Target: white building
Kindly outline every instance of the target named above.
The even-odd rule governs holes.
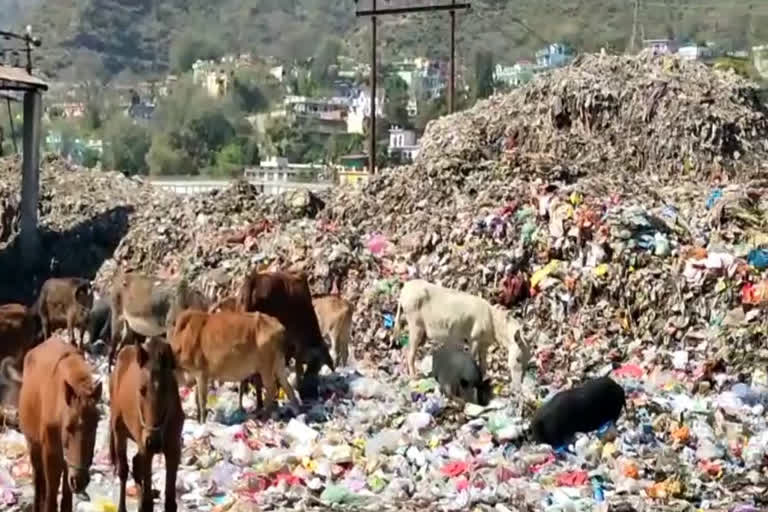
[[[705,46],[695,45],[685,45],[680,47],[677,52],[681,59],[692,61],[712,57],[713,53],[711,48]]]
[[[415,131],[411,130],[403,129],[397,126],[392,126],[389,131],[389,140],[388,153],[390,157],[399,155],[402,162],[411,162],[416,159],[419,153],[419,147]]]

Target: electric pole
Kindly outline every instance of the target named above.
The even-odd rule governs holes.
[[[429,5],[395,8],[377,9],[376,0],[372,0],[372,6],[371,10],[356,10],[356,17],[371,17],[372,21],[371,74],[371,108],[369,138],[369,162],[370,172],[374,173],[376,169],[376,102],[377,70],[376,55],[377,33],[376,21],[378,16],[424,12],[449,11],[451,19],[450,52],[450,69],[448,102],[449,112],[454,112],[455,104],[455,50],[456,10],[467,10],[472,6],[468,3],[457,3],[457,0],[451,0],[450,4]],[[359,0],[355,0],[356,5]]]

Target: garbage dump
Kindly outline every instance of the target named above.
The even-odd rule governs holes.
[[[188,418],[184,432],[184,457],[178,480],[180,507],[201,510],[309,509],[390,510],[639,510],[762,510],[768,501],[768,350],[766,346],[768,291],[768,108],[758,101],[755,86],[739,77],[676,59],[585,55],[568,67],[537,77],[531,84],[429,124],[415,164],[380,172],[362,189],[339,188],[326,197],[266,196],[244,182],[218,192],[180,198],[132,178],[69,168],[59,160],[47,160],[42,173],[41,222],[53,234],[85,225],[89,236],[50,238],[48,257],[60,272],[75,273],[82,261],[104,263],[81,270],[103,287],[118,268],[131,268],[173,279],[185,275],[210,296],[228,296],[252,267],[301,269],[309,274],[314,292],[324,292],[331,277],[343,276],[341,291],[355,306],[350,367],[322,377],[321,400],[307,405],[296,418],[286,412],[267,421],[240,415],[235,387],[223,384],[209,397],[213,417],[203,426]],[[407,335],[393,340],[394,317],[401,283],[414,277],[475,294],[511,309],[523,326],[523,336],[535,346],[534,364],[523,384],[534,396],[521,415],[509,398],[505,348],[492,348],[489,361],[496,397],[486,406],[458,405],[442,396],[431,378],[407,379],[404,359]],[[626,407],[619,419],[564,446],[535,445],[526,434],[533,409],[561,390],[609,374],[626,392]],[[23,438],[12,428],[0,435],[0,502],[17,511],[31,496],[31,476]],[[105,421],[98,442],[89,502],[77,502],[77,510],[114,511],[117,480],[108,464]],[[16,187],[19,161],[5,159],[1,170],[5,187]],[[185,411],[192,418],[195,391],[184,387]],[[158,457],[154,488],[162,489],[162,460]],[[422,377],[430,374],[428,356],[421,363]]]

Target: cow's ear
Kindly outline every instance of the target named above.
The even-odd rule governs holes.
[[[136,352],[137,363],[140,368],[144,368],[149,360],[149,355],[145,348],[141,345],[138,345]]]
[[[72,407],[74,400],[75,402],[76,394],[73,388],[69,383],[65,381],[64,384],[64,396],[67,407]]]
[[[75,296],[76,302],[82,304],[86,304],[91,291],[91,287],[90,283],[82,283],[76,288],[75,292]]]

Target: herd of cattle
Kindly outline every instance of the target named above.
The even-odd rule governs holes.
[[[152,510],[155,496],[151,488],[151,460],[156,453],[166,457],[165,511],[176,511],[175,482],[181,451],[184,419],[178,385],[196,383],[197,421],[205,422],[208,385],[211,380],[240,383],[239,406],[249,384],[255,385],[257,408],[272,411],[280,385],[294,409],[319,395],[319,374],[325,365],[332,371],[348,363],[353,306],[337,293],[312,297],[306,274],[254,270],[244,281],[237,295],[212,304],[183,280],[173,286],[135,272],[118,273],[107,296],[95,300],[91,282],[76,277],[46,280],[35,303],[29,308],[19,304],[0,305],[0,399],[18,404],[19,427],[27,440],[34,476],[35,512],[55,512],[61,484],[61,510],[72,510],[72,495],[86,491],[94,448],[103,388],[83,354],[85,332],[91,345],[100,339],[109,345],[110,456],[120,480],[119,512],[126,512],[125,497],[129,468],[126,456],[127,438],[136,443],[138,451],[132,462],[132,474],[139,491],[140,511]],[[419,345],[427,339],[442,343],[433,355],[432,373],[444,393],[458,400],[487,405],[491,398],[491,383],[487,376],[487,352],[494,343],[507,350],[511,389],[519,391],[533,352],[511,314],[481,298],[414,279],[402,287],[395,322],[395,337],[399,336],[401,314],[407,323],[409,346],[406,363],[410,376],[416,376],[415,359]],[[568,441],[576,432],[588,432],[618,418],[625,402],[623,388],[607,377],[558,394],[535,413],[530,428],[534,440],[558,445]],[[287,364],[294,362],[296,389],[288,379]],[[66,328],[70,343],[52,334],[57,330]]]

